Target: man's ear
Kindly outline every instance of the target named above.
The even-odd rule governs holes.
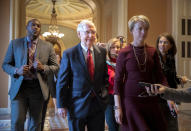
[[[27,32],[28,31],[30,27],[29,26],[28,24],[26,27]]]
[[[80,32],[80,31],[77,32],[78,38],[80,38],[81,37]]]
[[[133,37],[133,32],[131,31],[130,32],[130,33]]]
[[[26,26],[26,33],[28,33],[28,26]]]

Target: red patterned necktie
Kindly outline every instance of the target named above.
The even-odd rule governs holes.
[[[28,62],[30,68],[31,66],[32,68],[33,63],[35,58],[34,59],[36,47],[36,43],[32,42],[29,43],[29,49],[28,47],[29,51],[29,60],[28,58],[29,62],[28,60],[29,64]]]
[[[94,78],[94,66],[92,54],[90,49],[88,49],[87,54],[87,66],[88,70],[91,80],[95,79]]]

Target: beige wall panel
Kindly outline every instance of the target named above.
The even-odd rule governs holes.
[[[106,42],[110,39],[112,38],[112,15],[109,15],[106,20],[107,21],[106,28],[106,33],[107,31],[106,38]]]
[[[155,42],[158,35],[163,32],[170,32],[170,34],[172,29],[171,25],[172,19],[171,15],[172,13],[171,0],[128,0],[128,21],[132,16],[141,14],[147,16],[150,20],[151,26],[149,30],[148,36],[146,40],[146,42],[150,45],[151,45],[155,46]],[[131,41],[132,39],[132,38],[129,32],[128,35],[128,41]]]
[[[0,64],[1,66],[7,49],[8,48],[9,40],[9,25],[10,9],[10,1],[8,0],[1,0],[0,3],[0,16],[1,20],[0,29],[0,37],[1,41],[0,46]],[[3,72],[2,68],[0,66],[0,108],[7,108],[8,106],[8,76],[7,74]]]

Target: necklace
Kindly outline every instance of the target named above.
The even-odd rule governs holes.
[[[143,63],[140,63],[140,62],[137,56],[135,49],[135,48],[132,44],[134,54],[138,65],[138,67],[141,73],[142,72],[146,72],[146,66],[147,56],[145,44],[144,45],[144,51],[143,55],[145,55],[145,58]]]

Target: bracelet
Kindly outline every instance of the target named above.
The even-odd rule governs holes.
[[[121,107],[117,106],[113,106],[113,109],[116,110],[121,109]]]

